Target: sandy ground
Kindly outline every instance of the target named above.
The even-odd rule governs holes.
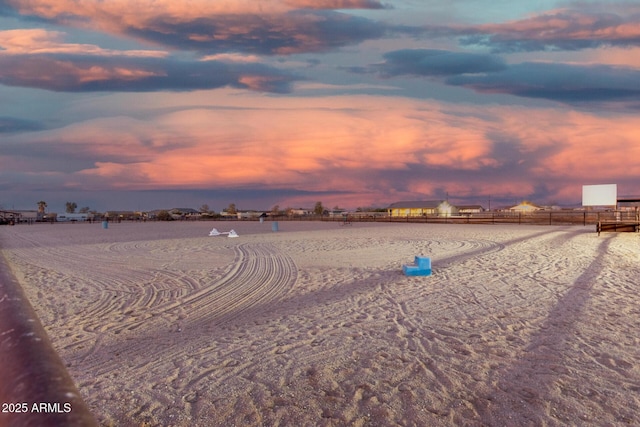
[[[102,425],[223,426],[370,426],[482,426],[640,425],[640,235],[633,233],[605,233],[598,237],[592,227],[412,224],[357,224],[282,222],[274,233],[269,222],[120,224],[67,224],[1,227],[0,246],[85,399]],[[400,269],[417,255],[432,256],[434,272],[430,277],[405,277]],[[208,237],[211,227],[224,231],[234,227],[240,238]]]

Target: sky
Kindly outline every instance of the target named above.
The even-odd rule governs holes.
[[[618,195],[640,195],[640,1],[474,0],[185,0],[0,0],[0,208],[33,210],[42,199],[52,212],[63,212],[67,201],[94,210],[146,210],[207,205],[217,213],[233,202],[239,209],[312,208],[319,201],[328,208],[385,207],[397,201],[448,199],[452,204],[510,205],[526,200],[545,205],[580,205],[583,184],[618,184]]]

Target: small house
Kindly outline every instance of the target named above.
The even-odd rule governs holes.
[[[429,215],[446,216],[458,215],[458,207],[451,205],[447,200],[437,200],[435,201],[406,201],[393,203],[388,208],[388,215],[392,217],[417,217]]]
[[[523,202],[515,206],[508,208],[508,210],[512,212],[523,213],[529,213],[537,211],[542,210],[542,208],[528,201],[523,201]]]
[[[480,213],[484,212],[484,208],[480,205],[461,205],[457,206],[459,214],[464,215],[472,214],[476,213]]]

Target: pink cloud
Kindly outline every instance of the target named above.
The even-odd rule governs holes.
[[[89,44],[74,44],[65,42],[66,34],[58,31],[52,31],[41,29],[17,29],[11,30],[0,31],[0,55],[24,55],[47,54],[66,54],[85,55],[145,57],[160,58],[168,56],[167,51],[147,50],[121,50],[103,49],[98,46]]]
[[[61,128],[3,137],[2,174],[21,174],[28,169],[32,176],[14,179],[37,182],[40,171],[59,187],[81,186],[86,189],[192,189],[237,188],[285,189],[324,193],[343,192],[329,203],[353,206],[433,197],[446,191],[451,197],[484,199],[535,194],[543,186],[552,200],[579,202],[582,183],[627,181],[640,178],[640,168],[634,160],[639,157],[637,120],[633,114],[607,117],[564,109],[487,105],[480,109],[475,106],[383,96],[287,97],[259,96],[221,88],[212,99],[212,93],[113,95],[78,105],[78,110],[64,112],[74,116],[99,104],[104,118],[89,119]],[[312,196],[273,201],[280,204],[301,205],[318,197]],[[131,107],[145,119],[127,118]]]
[[[130,91],[189,90],[206,89],[230,86],[259,91],[287,92],[291,81],[295,79],[292,75],[269,66],[251,62],[185,61],[163,55],[137,51],[124,52],[103,50],[82,45],[68,45],[58,42],[59,32],[22,31],[0,32],[0,55],[0,84],[11,86],[33,87],[55,91]]]
[[[386,7],[377,0],[271,0],[267,2],[251,0],[187,0],[178,2],[170,0],[138,0],[134,2],[127,0],[111,0],[107,2],[97,2],[93,0],[5,0],[6,4],[10,5],[23,14],[32,14],[49,19],[64,19],[71,16],[82,17],[89,17],[100,22],[116,22],[119,18],[124,25],[151,20],[159,16],[166,16],[185,22],[191,21],[195,18],[214,15],[255,14],[278,14],[297,9],[375,9]]]
[[[133,82],[143,79],[166,76],[162,70],[157,71],[150,68],[134,67],[136,66],[114,63],[110,64],[105,61],[99,63],[91,62],[75,62],[71,60],[56,59],[49,57],[39,57],[31,56],[27,58],[14,57],[10,58],[1,58],[8,55],[0,55],[0,63],[3,67],[0,71],[0,82],[8,85],[25,86],[50,89],[51,90],[74,90],[90,83],[107,82]]]
[[[120,118],[93,120],[42,134],[31,143],[51,152],[51,156],[78,156],[93,163],[70,175],[69,179],[91,185],[134,189],[235,187],[259,186],[323,191],[340,190],[376,194],[427,195],[444,186],[450,194],[471,196],[475,194],[519,194],[533,191],[537,184],[545,182],[560,187],[596,177],[609,181],[622,174],[640,176],[640,167],[630,160],[640,154],[633,144],[639,135],[634,117],[602,118],[590,114],[551,109],[533,109],[493,106],[479,112],[476,108],[419,101],[361,96],[324,99],[265,99],[265,108],[186,109],[142,121]],[[508,157],[496,147],[497,140],[506,140],[512,152]],[[614,149],[605,141],[613,141],[625,149]]]
[[[483,31],[489,33],[499,34],[506,39],[530,38],[540,40],[554,41],[558,39],[569,39],[580,40],[584,39],[607,40],[631,39],[640,37],[640,22],[627,22],[616,20],[609,21],[607,16],[590,14],[574,10],[563,10],[547,13],[523,20],[500,24],[490,24],[477,27]]]
[[[292,9],[284,3],[277,0],[266,2],[251,0],[187,0],[179,2],[168,0],[141,0],[133,2],[126,0],[111,0],[107,2],[97,2],[93,0],[5,0],[6,4],[10,5],[22,14],[31,14],[50,19],[91,18],[102,23],[115,23],[120,19],[123,25],[128,25],[138,22],[142,22],[160,16],[167,16],[179,20],[190,21],[195,18],[209,15],[251,13],[279,13]]]
[[[498,50],[509,50],[518,51],[556,49],[573,50],[605,46],[640,46],[640,6],[629,3],[626,4],[615,4],[605,7],[593,4],[577,7],[554,10],[520,20],[503,23],[481,25],[460,31],[469,35],[466,43],[484,43]]]
[[[386,31],[380,25],[369,20],[338,12],[313,9],[326,9],[332,6],[372,8],[379,4],[373,0],[339,0],[312,2],[317,5],[312,8],[299,8],[310,4],[301,0],[260,2],[256,1],[191,1],[145,0],[133,2],[122,0],[99,2],[88,0],[9,0],[5,2],[24,15],[30,15],[68,25],[72,25],[130,37],[160,45],[212,53],[227,52],[246,52],[262,54],[284,54],[325,51],[379,37]]]
[[[596,63],[630,67],[640,69],[640,47],[631,48],[627,47],[625,48],[613,48],[593,50],[588,52],[588,59],[589,63]]]

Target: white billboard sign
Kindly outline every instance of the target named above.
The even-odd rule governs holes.
[[[582,206],[617,206],[617,184],[606,184],[604,185],[583,185],[582,196]]]

